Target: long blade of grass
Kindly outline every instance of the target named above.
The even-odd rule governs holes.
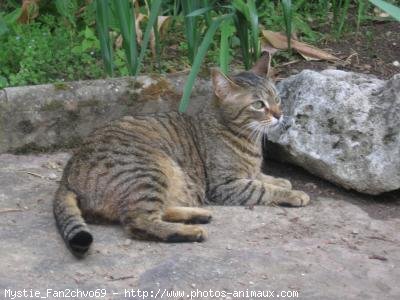
[[[185,16],[188,17],[194,17],[202,15],[211,10],[212,10],[212,7],[208,7],[210,6],[206,7],[202,7],[204,8],[197,9],[193,11],[187,15]]]
[[[101,49],[101,53],[104,64],[105,65],[106,73],[111,76],[113,75],[112,49],[111,40],[109,34],[109,13],[108,0],[96,0],[96,24],[99,36],[100,45]]]
[[[234,18],[234,22],[236,29],[237,35],[239,39],[240,42],[240,46],[242,57],[243,62],[245,66],[245,69],[249,69],[251,64],[250,51],[249,46],[248,29],[248,25],[244,16],[240,11],[236,11],[235,14]]]
[[[188,50],[189,62],[193,63],[197,51],[200,38],[200,31],[198,27],[199,20],[198,16],[199,12],[202,8],[199,0],[190,0],[192,1],[182,0],[181,3],[184,16],[185,29],[186,41],[188,45]],[[194,14],[194,17],[189,15]]]
[[[347,17],[350,4],[350,0],[344,0],[344,3],[342,8],[341,9],[340,16],[337,33],[337,36],[340,36],[342,33],[346,19]]]
[[[221,27],[221,32],[220,53],[220,59],[219,57],[220,67],[221,71],[226,74],[228,73],[228,67],[230,59],[230,52],[229,41],[232,36],[234,32],[234,28],[231,22],[231,20],[226,20],[222,22]]]
[[[122,34],[123,40],[123,45],[125,52],[126,57],[128,64],[128,68],[130,75],[133,75],[136,63],[137,53],[136,35],[135,20],[135,15],[130,5],[130,0],[114,0],[116,11],[116,15],[119,22],[119,26]]]
[[[391,16],[398,21],[400,21],[400,8],[386,1],[378,0],[369,0],[370,2],[379,8],[387,13]]]
[[[260,47],[259,28],[258,15],[256,7],[255,0],[248,0],[248,16],[250,24],[251,31],[252,49],[252,54],[253,62],[254,62],[259,58],[260,52]]]
[[[139,73],[141,66],[141,64],[145,54],[150,38],[151,32],[157,20],[161,5],[162,1],[160,0],[153,0],[151,4],[150,13],[143,38],[143,40],[141,46],[139,57],[136,64],[133,72],[135,76]]]
[[[201,65],[207,53],[209,47],[213,40],[216,31],[222,22],[227,16],[223,16],[216,19],[212,21],[210,26],[207,31],[198,49],[198,51],[193,64],[187,80],[184,87],[183,94],[182,98],[180,102],[179,109],[180,112],[185,112],[188,106],[192,89],[194,84],[195,79],[197,75],[200,70]]]
[[[155,22],[153,27],[154,37],[155,56],[157,68],[160,73],[161,71],[161,50],[160,39],[160,35],[158,23],[158,17],[156,22]]]
[[[357,11],[356,28],[356,32],[359,33],[360,25],[363,20],[365,17],[365,11],[367,0],[358,0],[357,3]]]
[[[292,24],[292,4],[291,0],[282,0],[281,2],[283,13],[285,25],[286,34],[288,46],[289,53],[291,50],[291,44]]]

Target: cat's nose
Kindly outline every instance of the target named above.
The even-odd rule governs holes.
[[[281,118],[282,114],[283,113],[279,110],[272,110],[271,112],[274,117],[279,120]]]

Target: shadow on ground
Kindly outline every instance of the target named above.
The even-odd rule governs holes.
[[[65,153],[58,154],[17,156],[8,154],[0,155],[0,298],[5,300],[5,289],[19,290],[32,289],[46,295],[46,289],[58,290],[77,289],[92,291],[103,288],[107,294],[101,299],[142,299],[137,295],[125,294],[125,290],[138,289],[147,291],[155,297],[157,292],[174,291],[198,292],[195,299],[214,299],[208,294],[201,295],[199,291],[209,291],[231,293],[237,291],[274,291],[275,296],[282,291],[297,291],[300,299],[400,299],[400,289],[397,281],[400,277],[399,194],[394,193],[373,198],[345,191],[321,181],[294,167],[268,162],[267,173],[291,178],[296,188],[305,190],[313,196],[313,202],[306,208],[258,207],[249,210],[242,207],[211,207],[214,219],[209,225],[205,225],[209,233],[209,238],[205,243],[183,244],[166,244],[129,240],[119,226],[91,226],[95,239],[90,255],[85,260],[77,260],[68,252],[56,230],[51,209],[53,196],[64,165],[69,155]],[[244,295],[235,298],[235,294],[227,294],[227,299],[258,299]],[[55,294],[50,293],[48,299],[56,299]],[[189,299],[186,295],[174,299]]]

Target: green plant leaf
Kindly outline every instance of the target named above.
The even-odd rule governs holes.
[[[205,7],[195,10],[187,15],[185,16],[188,17],[194,17],[202,15],[211,10],[212,10],[212,7]]]
[[[65,18],[74,26],[76,26],[75,19],[75,11],[76,11],[78,7],[77,2],[76,0],[55,0],[55,5],[58,12],[61,15]]]
[[[252,46],[253,62],[254,62],[259,58],[260,54],[260,45],[259,30],[258,15],[255,2],[254,0],[248,0],[249,16],[249,21],[251,25]]]
[[[233,35],[235,31],[235,27],[233,25],[230,18],[227,20],[223,21],[221,25],[221,32],[220,53],[220,57],[219,59],[220,67],[223,73],[227,74],[228,72],[228,67],[230,59],[230,50],[229,41],[230,39]]]
[[[96,22],[99,38],[102,58],[106,69],[106,73],[111,76],[113,75],[112,47],[109,32],[109,17],[110,19],[109,13],[108,0],[96,0]]]
[[[136,36],[135,19],[135,15],[132,8],[129,0],[115,0],[114,3],[116,10],[116,15],[119,21],[119,26],[122,34],[123,40],[123,45],[125,52],[126,57],[128,64],[129,73],[134,76],[137,65],[137,52]]]
[[[370,2],[379,8],[387,13],[391,16],[398,21],[400,21],[400,8],[386,1],[380,0],[369,0]]]
[[[222,16],[212,21],[210,26],[207,30],[205,35],[200,45],[196,56],[190,72],[187,80],[185,84],[182,98],[180,102],[179,109],[180,112],[185,112],[188,106],[192,89],[194,84],[195,79],[197,75],[200,70],[201,65],[207,53],[209,47],[213,40],[213,38],[218,28],[223,20],[229,16]]]
[[[285,25],[286,34],[288,47],[288,50],[291,51],[291,44],[292,24],[292,4],[291,0],[283,0],[281,1],[283,13]]]
[[[134,68],[133,73],[135,76],[140,72],[141,64],[141,63],[143,59],[150,39],[150,35],[155,23],[157,22],[158,17],[158,13],[159,13],[162,1],[160,0],[153,0],[151,4],[150,13],[143,38],[140,52],[135,69]]]
[[[0,16],[0,36],[4,34],[9,31],[8,27],[3,17],[2,16],[1,14]]]

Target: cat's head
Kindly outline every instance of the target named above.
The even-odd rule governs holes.
[[[268,130],[281,124],[283,119],[280,104],[280,98],[273,82],[268,76],[270,64],[270,56],[266,51],[260,58],[256,63],[251,70],[243,72],[233,76],[227,76],[215,69],[212,72],[213,87],[220,116],[225,123],[229,126],[234,126],[242,129],[243,132],[266,134]]]

